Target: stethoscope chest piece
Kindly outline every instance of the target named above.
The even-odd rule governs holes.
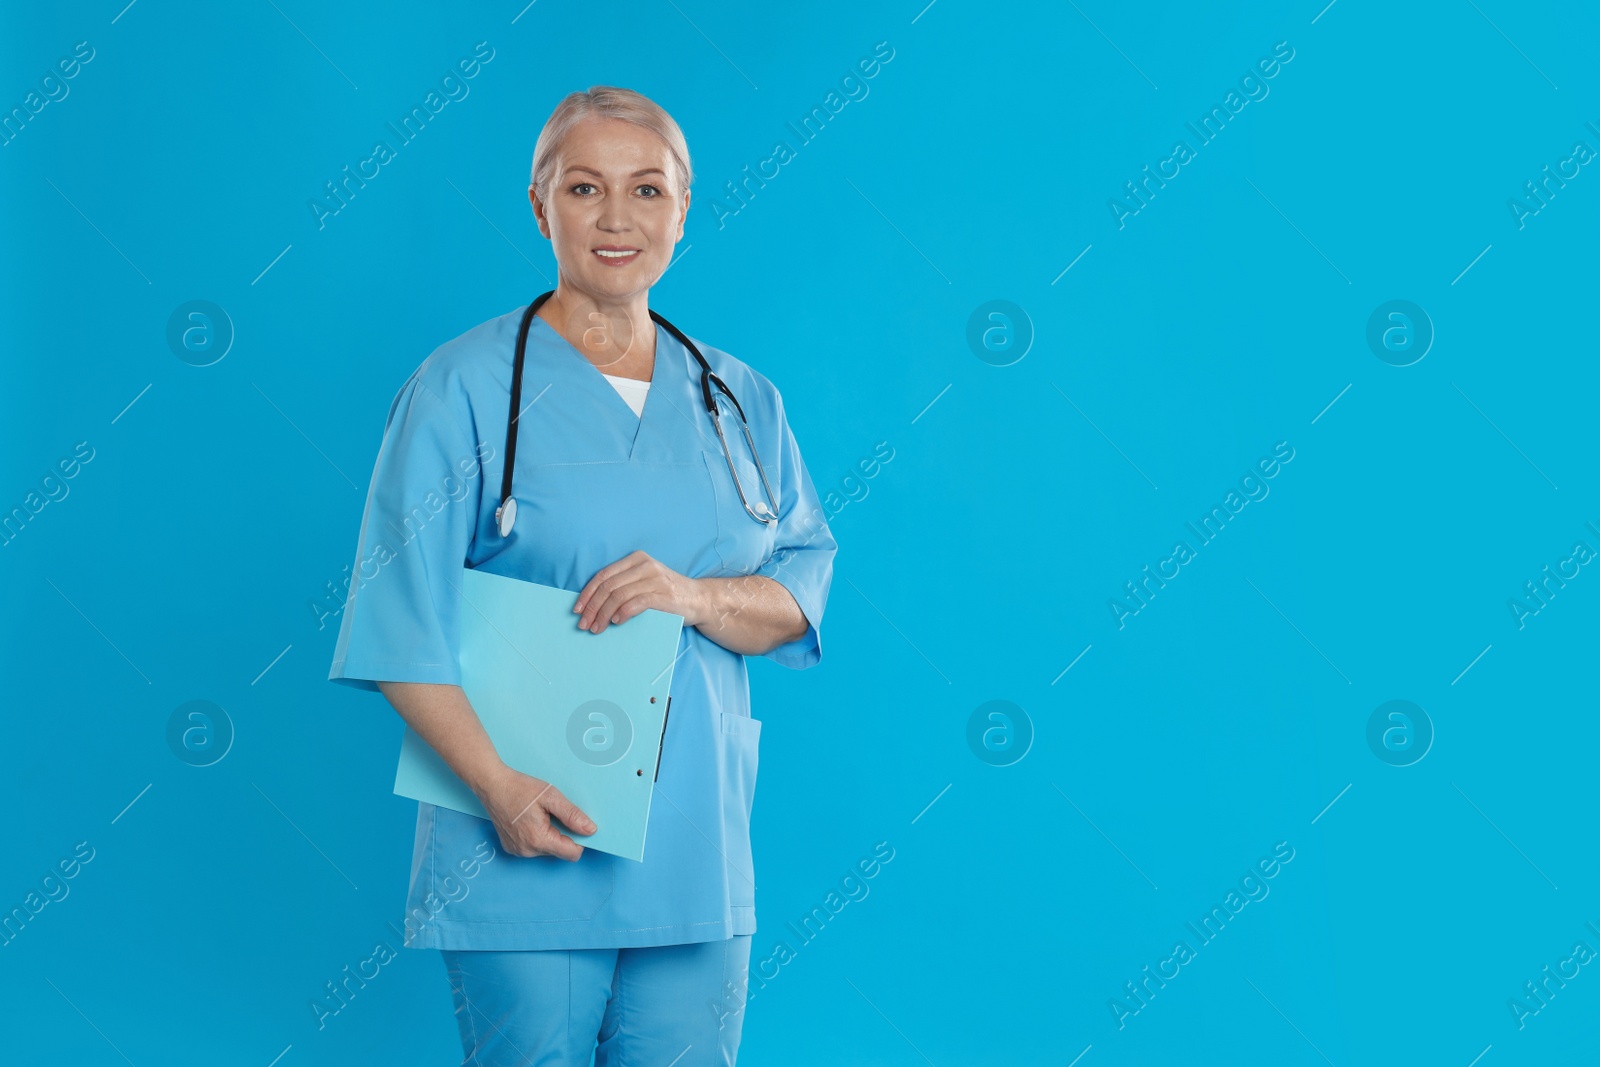
[[[507,496],[495,512],[499,533],[502,538],[508,537],[515,520],[517,508],[515,497]]]

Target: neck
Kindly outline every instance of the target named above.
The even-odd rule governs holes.
[[[656,331],[648,310],[647,291],[621,300],[610,300],[575,290],[563,280],[537,313],[582,354],[603,371],[627,377],[649,377],[654,358]]]

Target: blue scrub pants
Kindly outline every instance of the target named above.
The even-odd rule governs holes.
[[[443,950],[464,1051],[463,1067],[681,1067],[733,1067],[741,1037],[751,934],[720,941],[638,948],[513,951]]]

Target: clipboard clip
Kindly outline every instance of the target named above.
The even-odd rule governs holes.
[[[663,725],[661,739],[658,745],[658,754],[653,782],[658,781],[662,750],[664,749],[665,731],[670,713],[671,697],[669,694],[663,716]]]

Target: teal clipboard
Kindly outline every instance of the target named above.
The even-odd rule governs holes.
[[[683,617],[651,609],[597,634],[579,629],[573,592],[464,567],[458,587],[461,596],[458,655],[464,691],[504,763],[552,784],[596,822],[596,833],[584,836],[559,823],[558,827],[581,846],[642,862],[653,786],[658,773],[672,678],[683,624]],[[478,799],[418,733],[406,726],[393,791],[401,795],[488,819]]]

